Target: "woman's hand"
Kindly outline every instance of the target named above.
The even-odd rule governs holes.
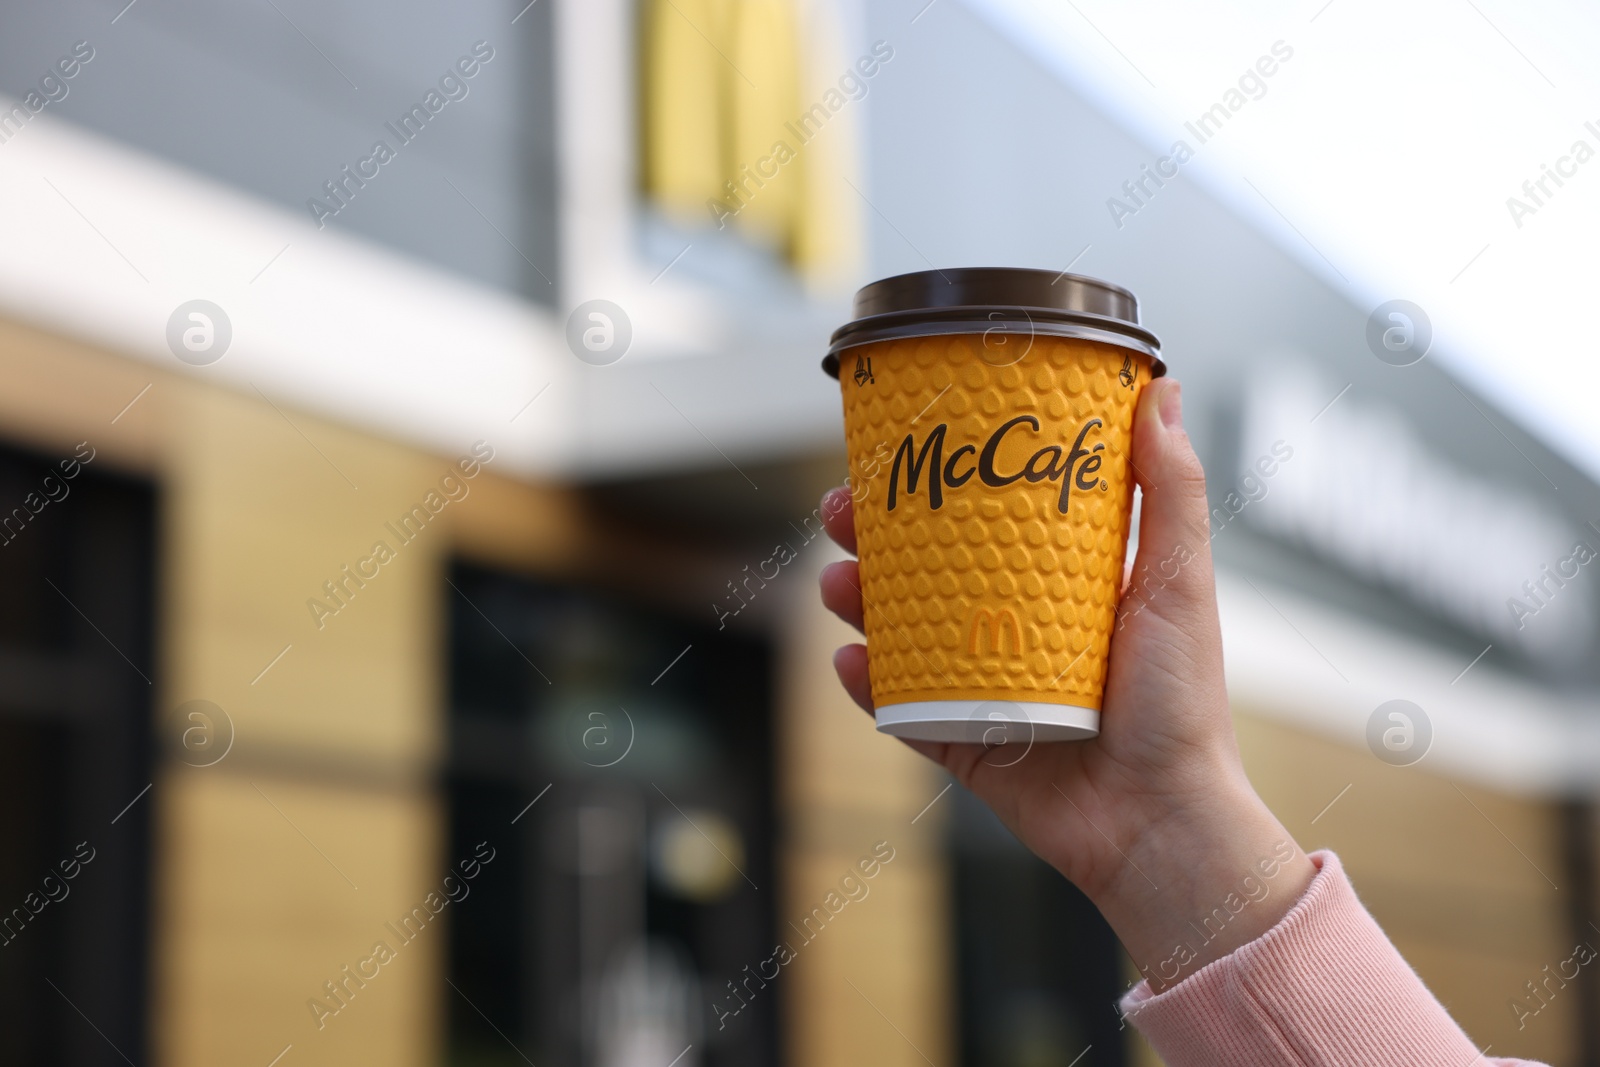
[[[1132,434],[1132,467],[1143,495],[1139,550],[1120,604],[1110,654],[1099,736],[1085,741],[1034,745],[1018,760],[1013,746],[905,742],[939,764],[993,809],[1019,839],[1094,899],[1156,991],[1276,925],[1309,883],[1315,868],[1253,791],[1243,771],[1233,733],[1224,679],[1203,470],[1182,427],[1179,383],[1163,377],[1143,390]],[[821,576],[823,602],[860,629],[864,621],[858,566],[854,560],[829,565]],[[864,709],[872,710],[865,645],[853,644],[837,651],[834,664],[847,691]],[[822,510],[830,537],[853,554],[856,542],[848,489],[831,490]]]

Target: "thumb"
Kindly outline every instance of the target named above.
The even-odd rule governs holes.
[[[1135,478],[1142,492],[1138,555],[1126,596],[1141,608],[1188,610],[1198,609],[1214,616],[1215,593],[1209,548],[1209,520],[1204,471],[1182,424],[1181,384],[1170,378],[1158,378],[1144,389],[1134,419],[1131,457]]]

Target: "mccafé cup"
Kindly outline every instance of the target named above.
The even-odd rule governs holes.
[[[855,294],[854,319],[834,333],[823,367],[841,382],[872,691],[879,731],[913,739],[998,743],[1081,739],[1096,735],[1130,523],[1133,487],[1128,456],[1135,405],[1148,380],[1165,373],[1157,338],[1139,325],[1137,301],[1129,291],[1092,278],[1030,269],[975,268],[913,273],[874,282]]]

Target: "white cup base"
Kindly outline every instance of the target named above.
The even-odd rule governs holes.
[[[876,709],[877,731],[903,738],[936,742],[1009,743],[1047,742],[1081,740],[1099,735],[1099,712],[1093,709],[1063,704],[998,700],[951,700],[914,702],[886,705]]]

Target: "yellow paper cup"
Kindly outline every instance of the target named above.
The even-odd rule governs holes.
[[[1093,279],[1036,270],[980,268],[923,272],[878,281],[857,292],[854,320],[835,333],[824,367],[841,380],[872,689],[879,731],[922,740],[1002,743],[1082,739],[1096,733],[1128,537],[1133,490],[1129,452],[1134,411],[1145,383],[1165,372],[1156,338],[1139,325],[1136,299],[1125,290]]]

